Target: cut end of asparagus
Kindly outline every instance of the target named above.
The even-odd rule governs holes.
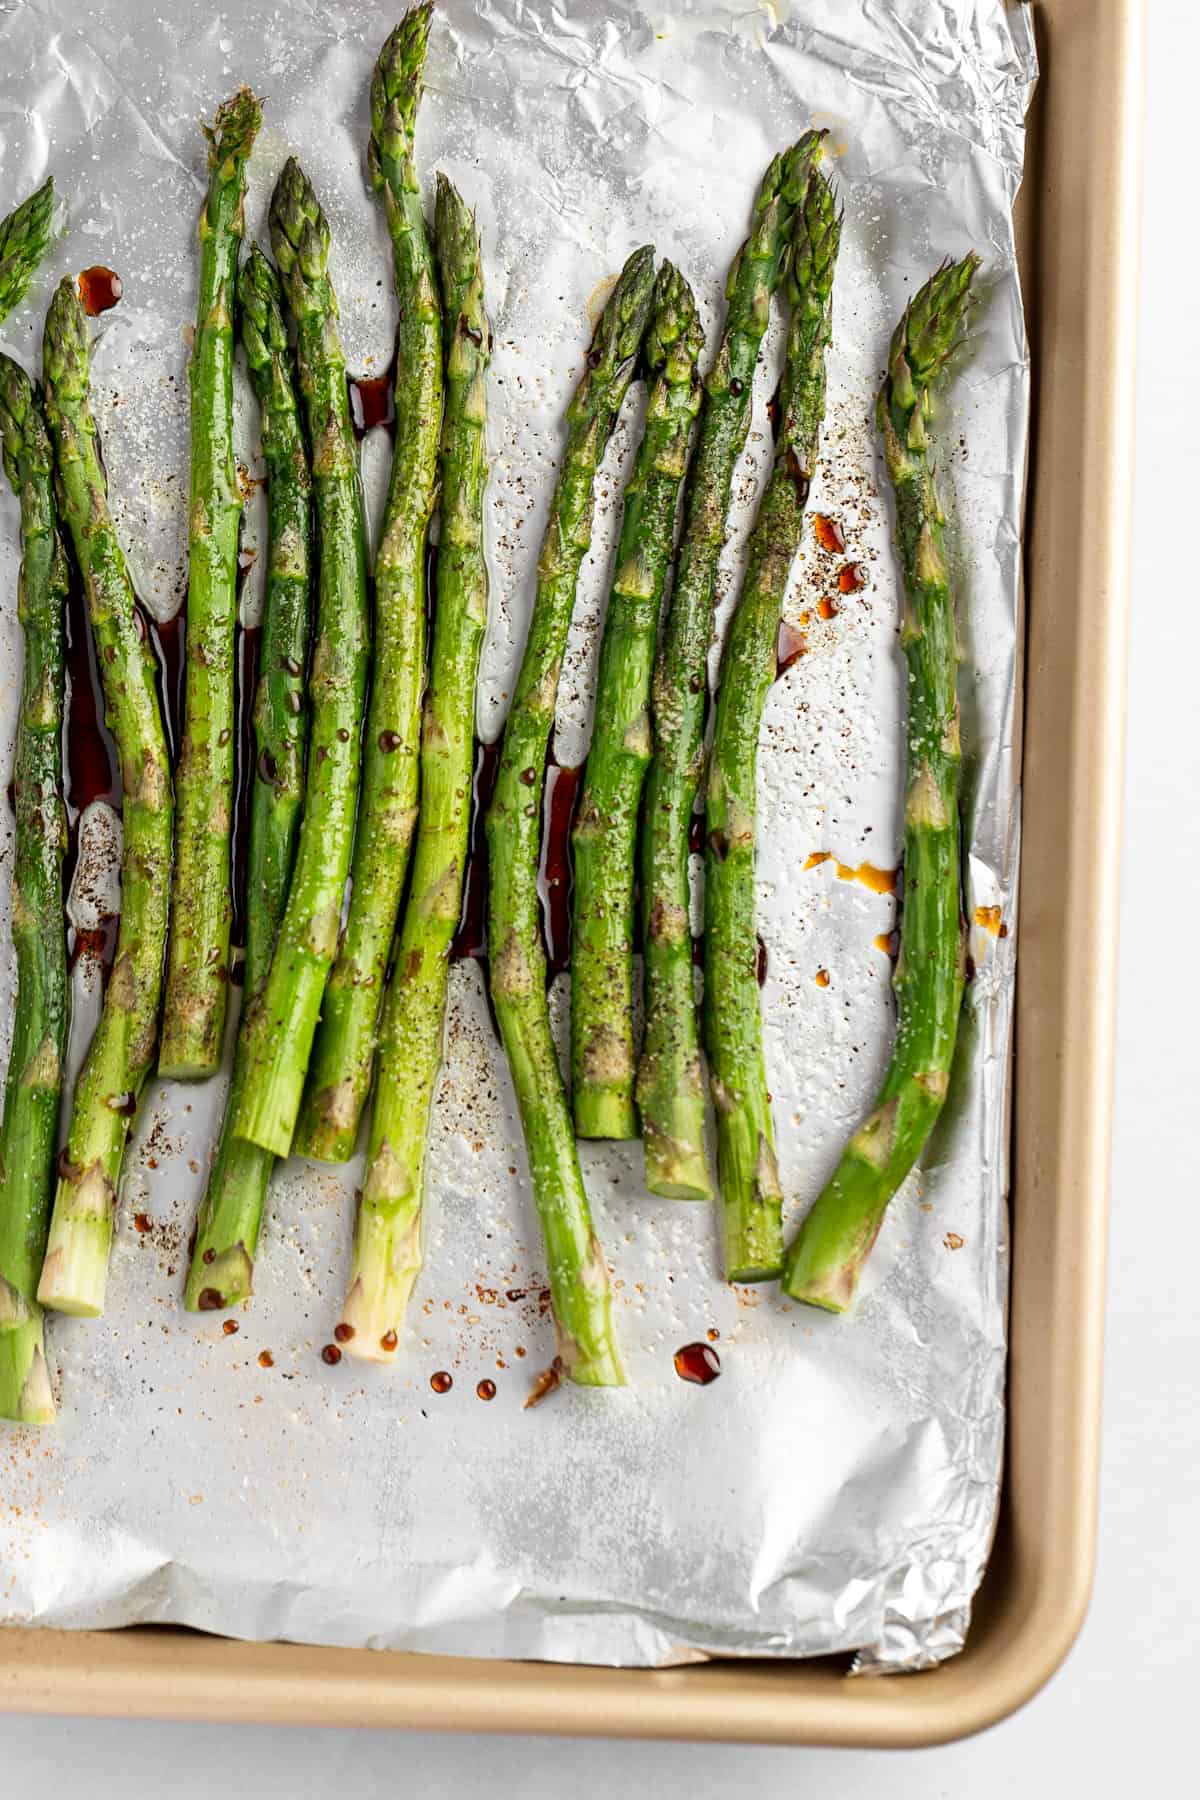
[[[254,1262],[244,1243],[239,1243],[219,1253],[203,1249],[198,1245],[190,1268],[184,1296],[185,1309],[192,1312],[228,1310],[248,1300],[253,1294]]]
[[[845,1313],[853,1303],[859,1279],[881,1228],[883,1212],[874,1194],[870,1208],[855,1206],[855,1193],[836,1175],[811,1209],[784,1260],[782,1289],[791,1299],[837,1314]]]
[[[852,1303],[861,1267],[861,1259],[854,1268],[846,1264],[829,1268],[806,1266],[806,1259],[799,1259],[795,1267],[784,1267],[783,1291],[793,1300],[836,1314],[844,1314]]]
[[[349,1160],[354,1153],[360,1120],[360,1094],[356,1080],[349,1078],[307,1096],[292,1139],[291,1154],[326,1163],[340,1164]]]
[[[358,1359],[386,1363],[393,1361],[411,1294],[422,1265],[420,1207],[409,1198],[388,1209],[379,1191],[366,1195],[371,1204],[361,1206],[357,1225],[353,1274],[342,1312],[342,1329],[337,1336],[344,1353]],[[378,1191],[380,1170],[388,1167],[390,1154],[386,1142],[376,1153],[368,1180]]]
[[[36,1425],[52,1424],[57,1416],[44,1345],[43,1315],[39,1309],[34,1309],[23,1325],[0,1336],[0,1418],[21,1424]]]
[[[573,1105],[576,1133],[581,1138],[591,1140],[631,1140],[639,1135],[636,1111],[632,1099],[625,1095],[581,1087],[575,1094]]]
[[[157,1073],[162,1079],[189,1081],[206,1079],[218,1072],[221,1062],[220,1054],[214,1052],[209,1032],[169,1031],[169,1019],[164,1019],[162,1044],[157,1060]]]
[[[666,1124],[675,1124],[676,1130],[661,1131],[649,1127],[643,1115],[646,1182],[649,1191],[664,1198],[712,1201],[713,1189],[703,1142],[703,1107],[677,1101]]]
[[[626,1382],[624,1370],[614,1341],[608,1333],[594,1343],[584,1347],[559,1330],[559,1352],[556,1362],[572,1383],[581,1386],[609,1388],[625,1386]]]
[[[42,1306],[74,1316],[97,1317],[104,1311],[115,1198],[113,1187],[99,1162],[82,1172],[59,1181],[37,1296]]]

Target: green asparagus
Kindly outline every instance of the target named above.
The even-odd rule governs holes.
[[[421,705],[425,671],[426,539],[435,501],[438,445],[443,399],[440,302],[414,162],[413,139],[432,7],[414,7],[387,40],[376,64],[371,95],[370,166],[373,184],[385,196],[400,314],[394,387],[396,432],[390,483],[376,561],[373,665],[348,920],[325,996],[294,1148],[299,1154],[340,1162],[352,1154],[369,1088],[378,1018],[417,813]]]
[[[635,1068],[633,1001],[634,878],[639,807],[650,751],[649,694],[664,585],[673,547],[677,503],[703,393],[697,366],[703,347],[703,332],[689,285],[669,262],[659,269],[644,362],[653,378],[644,436],[625,492],[622,530],[600,654],[594,728],[574,838],[574,891],[572,955],[572,1086],[576,1131],[583,1138],[631,1138],[638,1134],[633,1095]]]
[[[311,534],[311,483],[277,274],[261,252],[253,247],[237,276],[240,334],[260,410],[262,445],[268,472],[268,540],[259,673],[254,712],[256,763],[250,803],[243,1005],[248,1009],[266,981],[286,900],[300,824],[308,718],[303,689],[310,627]],[[234,1134],[232,1123],[245,1075],[244,1039],[240,1034],[223,1125],[200,1216],[184,1300],[189,1311],[235,1306],[250,1297],[258,1236],[274,1155]]]
[[[825,353],[831,330],[832,290],[841,226],[831,187],[816,169],[794,218],[788,284],[792,305],[774,460],[750,540],[747,567],[724,647],[707,784],[704,987],[704,1028],[716,1117],[726,1277],[731,1281],[756,1281],[778,1276],[783,1256],[782,1199],[764,1062],[757,970],[758,952],[755,922],[756,753],[764,706],[777,672],[777,638],[783,600],[800,541],[806,500],[816,467],[825,396]]]
[[[488,587],[483,547],[483,498],[486,479],[486,377],[490,348],[478,237],[472,214],[449,180],[438,176],[434,245],[441,289],[445,367],[445,407],[440,456],[442,501],[432,656],[421,743],[421,803],[411,887],[380,1024],[378,1067],[350,1285],[342,1318],[353,1333],[343,1345],[350,1355],[386,1361],[394,1355],[407,1301],[421,1264],[421,1212],[429,1113],[440,1065],[450,948],[459,917],[470,825],[476,676],[487,619]]]
[[[685,491],[684,524],[674,586],[652,683],[653,755],[646,783],[642,845],[642,892],[646,1027],[636,1086],[645,1143],[646,1179],[651,1191],[668,1197],[708,1199],[711,1185],[704,1144],[705,1095],[697,1026],[690,928],[689,831],[702,769],[707,657],[717,572],[735,466],[749,430],[754,372],[774,293],[782,277],[794,207],[802,200],[822,134],[814,130],[771,163],[760,187],[752,230],[733,263],[727,283],[728,310],[724,335],[709,375],[698,440]]]
[[[219,108],[213,128],[205,128],[209,144],[209,187],[199,226],[200,268],[197,322],[190,366],[191,446],[185,707],[183,737],[177,773],[177,834],[166,989],[159,1068],[162,1075],[188,1078],[213,1074],[221,1059],[228,989],[231,912],[231,834],[234,768],[234,658],[238,542],[242,503],[233,449],[233,313],[237,260],[244,229],[245,166],[262,120],[260,101],[244,87]]]
[[[243,1026],[245,1078],[233,1112],[235,1134],[280,1157],[289,1153],[327,975],[334,959],[353,841],[368,653],[366,558],[363,512],[336,301],[328,270],[330,227],[307,178],[293,157],[282,170],[270,206],[271,237],[284,294],[295,323],[297,363],[312,452],[312,473],[319,547],[316,630],[309,681],[311,725],[304,808],[291,884],[269,972]]]
[[[53,177],[49,177],[43,185],[18,205],[0,224],[0,321],[6,318],[23,297],[49,245],[55,196]]]
[[[44,1349],[43,1315],[35,1297],[49,1223],[68,1013],[68,988],[63,910],[63,859],[66,833],[61,781],[64,664],[63,609],[68,574],[57,527],[52,450],[39,398],[26,374],[9,357],[0,355],[0,420],[4,465],[21,506],[21,568],[18,583],[18,612],[24,637],[24,663],[13,782],[16,822],[11,926],[18,967],[12,1042],[0,1129],[0,1417],[31,1423],[49,1422],[55,1414]]]
[[[977,256],[941,267],[910,302],[893,336],[876,415],[895,500],[895,537],[907,597],[901,635],[908,670],[907,787],[905,806],[904,893],[899,955],[894,978],[898,1008],[895,1048],[875,1108],[853,1137],[786,1254],[783,1286],[791,1297],[838,1313],[848,1308],[890,1200],[919,1157],[946,1100],[965,981],[960,879],[958,652],[954,601],[945,558],[942,515],[927,428],[931,391],[943,374],[960,334]]]
[[[51,301],[44,332],[45,406],[54,446],[61,509],[83,577],[108,722],[114,737],[122,781],[124,846],[121,869],[121,913],[115,959],[96,1032],[78,1078],[37,1297],[45,1306],[85,1316],[97,1316],[103,1308],[119,1175],[124,1146],[155,1048],[170,889],[173,804],[167,749],[156,686],[156,664],[109,511],[106,484],[88,399],[89,353],[86,319],[70,279],[62,282]]]
[[[568,411],[567,442],[540,554],[532,618],[503,741],[497,783],[485,826],[490,862],[488,927],[492,994],[524,1127],[536,1201],[546,1245],[552,1306],[564,1372],[579,1384],[620,1385],[624,1378],[611,1322],[611,1299],[606,1264],[593,1227],[551,1028],[546,996],[546,961],[540,935],[537,874],[546,760],[554,719],[558,684],[580,567],[589,545],[593,518],[595,473],[631,378],[649,315],[654,281],[654,251],[648,246],[631,255],[596,326],[585,372]]]

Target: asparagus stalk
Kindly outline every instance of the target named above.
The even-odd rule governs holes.
[[[73,1106],[38,1292],[42,1304],[69,1313],[95,1317],[103,1310],[119,1173],[126,1139],[155,1050],[171,871],[173,804],[167,749],[156,688],[156,666],[108,508],[106,484],[88,399],[89,353],[86,320],[70,279],[62,281],[50,304],[44,332],[45,407],[55,450],[60,507],[81,569],[102,683],[107,720],[114,737],[122,779],[124,846],[121,871],[121,913],[115,959],[98,1026],[75,1086]]]
[[[699,435],[685,491],[684,522],[674,586],[652,683],[654,750],[646,785],[642,847],[642,890],[646,1025],[636,1087],[645,1143],[647,1185],[654,1193],[677,1198],[710,1199],[711,1185],[704,1145],[705,1096],[699,1045],[690,936],[689,829],[702,769],[707,656],[717,571],[736,462],[745,442],[751,417],[753,376],[774,293],[782,278],[793,211],[803,196],[822,133],[810,132],[771,163],[761,183],[751,232],[734,261],[727,282],[728,313],[723,337],[707,381]]]
[[[25,644],[13,787],[16,819],[12,922],[17,971],[12,1043],[0,1130],[0,1417],[40,1423],[55,1417],[44,1350],[43,1315],[35,1297],[49,1222],[68,1012],[68,988],[63,911],[63,860],[66,832],[61,790],[61,746],[64,672],[63,603],[67,585],[66,564],[58,533],[53,483],[53,454],[38,395],[23,370],[8,357],[0,354],[0,430],[5,468],[21,506],[21,561],[17,606]]]
[[[487,619],[488,585],[483,546],[483,498],[486,479],[486,375],[490,349],[478,236],[473,215],[451,183],[439,174],[434,236],[441,291],[445,366],[445,407],[440,456],[442,502],[432,657],[421,740],[421,803],[411,887],[380,1024],[378,1067],[351,1279],[342,1317],[353,1333],[342,1346],[351,1355],[385,1362],[394,1356],[407,1301],[421,1264],[421,1212],[429,1114],[441,1060],[450,948],[460,913],[470,823],[476,676]]]
[[[319,551],[316,631],[309,681],[311,729],[304,809],[287,901],[266,980],[243,1025],[245,1078],[233,1112],[235,1134],[278,1156],[289,1152],[326,978],[334,959],[353,840],[368,652],[365,539],[362,503],[335,295],[328,273],[330,227],[307,178],[293,157],[282,170],[270,206],[271,238],[285,296],[295,323],[297,364],[310,441]]]
[[[875,1108],[853,1137],[786,1254],[783,1286],[791,1297],[838,1313],[848,1308],[890,1200],[919,1157],[945,1102],[955,1047],[964,982],[964,948],[960,901],[958,653],[954,601],[946,565],[941,511],[926,425],[932,388],[943,375],[960,333],[977,256],[941,267],[910,302],[893,336],[876,416],[895,499],[895,537],[907,596],[901,636],[908,669],[907,786],[905,809],[904,890],[900,951],[894,978],[898,1008],[895,1048]]]
[[[558,684],[580,566],[589,546],[594,508],[593,479],[634,370],[652,299],[654,252],[649,246],[632,254],[596,326],[585,372],[568,410],[567,440],[540,555],[532,619],[503,741],[497,782],[486,825],[490,864],[489,927],[492,995],[521,1113],[548,1260],[551,1301],[564,1371],[579,1384],[617,1386],[625,1379],[611,1325],[611,1300],[606,1267],[593,1227],[551,1028],[546,996],[546,960],[541,940],[537,876],[545,765],[554,719]]]
[[[370,1082],[376,1029],[417,813],[421,704],[425,670],[426,540],[436,496],[437,456],[443,399],[440,304],[413,156],[413,141],[432,6],[412,9],[388,38],[376,64],[371,93],[370,167],[373,184],[385,196],[400,314],[394,387],[396,432],[391,476],[375,570],[374,653],[349,916],[325,996],[294,1150],[304,1155],[341,1162],[352,1154]]]
[[[268,543],[259,674],[254,713],[256,760],[250,807],[243,1005],[248,1009],[266,980],[286,899],[300,825],[308,719],[303,690],[310,624],[311,538],[311,483],[277,274],[262,252],[253,247],[237,275],[240,335],[260,410],[263,450],[268,472]],[[189,1311],[232,1306],[250,1297],[258,1236],[274,1155],[234,1134],[232,1122],[245,1078],[245,1038],[239,1037],[221,1134],[200,1214],[184,1300]]]
[[[705,901],[704,1028],[716,1115],[726,1277],[731,1281],[756,1281],[778,1276],[783,1257],[782,1198],[764,1063],[755,930],[756,755],[764,705],[777,673],[776,646],[783,600],[800,541],[806,500],[816,467],[825,396],[825,353],[831,330],[833,280],[841,227],[830,184],[814,169],[804,202],[794,216],[789,287],[792,304],[774,462],[751,536],[746,571],[724,649],[708,773]]]
[[[0,321],[6,318],[23,297],[49,246],[55,194],[53,177],[49,177],[43,185],[18,205],[0,224]]]
[[[638,1135],[634,1100],[635,1052],[633,1012],[634,877],[639,809],[650,749],[649,695],[664,585],[672,551],[678,499],[703,392],[697,366],[704,335],[690,287],[669,262],[658,273],[644,356],[653,381],[643,439],[625,492],[622,531],[600,653],[594,727],[574,839],[574,924],[572,958],[572,1087],[576,1131],[583,1138],[630,1138]]]
[[[212,1074],[220,1064],[227,999],[231,904],[231,832],[235,748],[234,671],[238,537],[242,506],[233,448],[232,389],[234,285],[244,222],[245,166],[262,120],[260,101],[245,87],[219,108],[213,128],[204,128],[209,145],[209,186],[199,225],[200,268],[197,322],[190,365],[191,443],[185,709],[183,737],[177,773],[177,835],[165,1005],[158,1067],[162,1075],[189,1078]]]

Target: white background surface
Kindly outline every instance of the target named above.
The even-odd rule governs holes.
[[[807,1791],[853,1800],[887,1791],[888,1800],[1009,1800],[1014,1789],[1036,1798],[1070,1789],[1093,1800],[1185,1792],[1200,1761],[1200,1708],[1194,1694],[1194,1659],[1200,1640],[1191,1538],[1200,1526],[1200,1304],[1200,1199],[1188,1136],[1200,1105],[1200,913],[1200,581],[1188,550],[1200,486],[1200,247],[1189,172],[1194,162],[1195,71],[1200,65],[1200,10],[1188,0],[1149,0],[1149,40],[1126,824],[1100,1559],[1093,1607],[1077,1647],[1060,1675],[1021,1715],[969,1744],[905,1755],[616,1744],[0,1718],[0,1794],[53,1791],[196,1800],[228,1787],[250,1800],[352,1792],[360,1800],[404,1792],[454,1800],[522,1794],[524,1800],[599,1800],[627,1790],[662,1800],[712,1800],[738,1790],[773,1800]]]

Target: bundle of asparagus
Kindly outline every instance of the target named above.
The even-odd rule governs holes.
[[[94,1316],[102,1309],[123,1147],[153,1057],[166,961],[161,1074],[194,1078],[218,1067],[229,983],[236,567],[241,504],[232,455],[234,318],[257,399],[268,480],[268,544],[249,832],[244,1005],[221,1132],[199,1219],[184,1304],[202,1312],[247,1301],[272,1165],[293,1150],[339,1162],[351,1156],[374,1074],[366,1169],[339,1341],[356,1357],[392,1361],[419,1269],[428,1122],[441,1058],[448,971],[468,855],[476,680],[488,611],[483,525],[488,328],[479,237],[471,209],[443,176],[428,233],[413,148],[433,8],[409,11],[380,51],[371,88],[370,178],[385,202],[400,312],[395,376],[396,438],[369,624],[365,530],[325,212],[295,157],[287,161],[270,202],[271,263],[254,247],[239,267],[247,173],[262,107],[245,88],[217,111],[200,230],[199,307],[193,358],[187,698],[172,887],[172,785],[150,646],[111,517],[89,398],[88,326],[70,281],[57,288],[45,323],[45,398],[11,359],[0,355],[0,435],[21,514],[20,614],[26,649],[14,787],[17,833],[13,920],[19,984],[0,1145],[0,1416],[38,1423],[54,1415],[41,1307]],[[528,628],[488,816],[490,989],[525,1131],[562,1373],[580,1385],[620,1385],[606,1261],[595,1235],[574,1138],[643,1136],[649,1189],[670,1198],[711,1196],[690,918],[689,838],[704,771],[706,667],[717,567],[774,294],[791,306],[774,449],[722,658],[707,782],[703,1027],[713,1083],[727,1279],[782,1278],[790,1296],[837,1311],[847,1306],[889,1200],[920,1154],[946,1098],[963,987],[959,887],[957,642],[926,423],[929,396],[959,338],[976,257],[939,269],[897,325],[877,409],[908,602],[902,636],[911,686],[897,1045],[879,1099],[787,1253],[755,973],[756,752],[782,608],[816,465],[841,222],[812,130],[770,164],[726,288],[728,316],[710,372],[700,381],[703,333],[687,279],[648,246],[632,253],[600,315],[568,415]],[[50,1208],[67,1014],[61,777],[64,556],[58,513],[82,577],[121,774],[124,833],[120,935],[99,1025],[80,1072]],[[650,386],[644,433],[632,465],[601,650],[593,735],[575,832],[570,1102],[551,1028],[538,885],[546,768],[578,575],[592,538],[595,475],[640,361]],[[22,297],[47,246],[54,195],[50,180],[0,225],[0,317]],[[639,832],[646,1026],[637,1055],[635,932]],[[426,546],[441,491],[431,655],[426,687]]]

